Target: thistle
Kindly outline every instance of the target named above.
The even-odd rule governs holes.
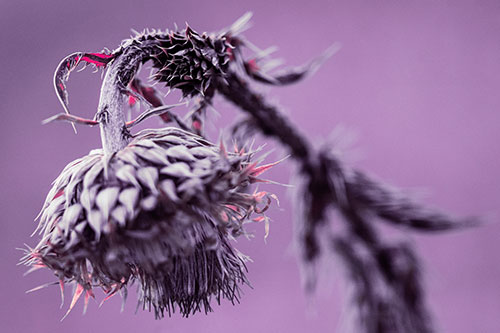
[[[103,148],[69,164],[55,182],[42,209],[39,227],[43,240],[33,249],[29,250],[23,261],[34,268],[49,267],[59,277],[61,286],[66,282],[76,283],[76,290],[68,312],[85,291],[85,305],[96,287],[102,288],[110,297],[138,280],[140,286],[139,303],[161,317],[178,309],[185,316],[200,310],[211,311],[210,298],[226,298],[233,302],[239,300],[239,285],[248,282],[245,276],[245,257],[232,247],[230,239],[245,234],[243,224],[249,221],[268,221],[264,214],[274,196],[264,192],[249,194],[247,185],[260,181],[257,177],[276,163],[260,166],[252,161],[255,152],[237,146],[233,153],[212,144],[203,137],[202,119],[215,94],[220,94],[249,116],[232,128],[244,138],[256,132],[278,141],[298,165],[299,174],[296,237],[305,271],[311,273],[320,256],[335,253],[341,259],[354,286],[353,301],[359,332],[433,332],[421,284],[420,267],[413,249],[407,242],[388,242],[381,237],[376,220],[414,231],[436,232],[460,229],[478,224],[475,218],[457,219],[408,199],[404,194],[360,171],[351,169],[327,145],[319,150],[273,105],[251,88],[248,78],[261,83],[281,86],[296,82],[314,72],[320,64],[339,48],[335,45],[306,65],[274,73],[270,71],[277,63],[269,57],[270,51],[259,49],[239,34],[248,26],[250,14],[246,14],[229,28],[214,34],[200,34],[188,27],[179,31],[146,31],[126,40],[115,50],[96,53],[76,52],[65,58],[57,68],[54,81],[57,94],[66,112],[48,119],[100,127]],[[106,69],[97,113],[92,120],[69,115],[65,82],[80,63]],[[195,101],[190,124],[169,111],[173,106],[164,106],[155,89],[144,85],[135,77],[140,65],[152,61],[153,70],[152,81],[164,83],[168,89],[180,89],[184,98]],[[129,128],[156,114],[166,122],[175,122],[179,127],[145,131],[132,135]],[[130,105],[139,100],[150,108],[133,120],[125,123],[123,110],[127,97]],[[328,215],[334,209],[342,218],[344,227],[341,232],[328,227]],[[308,290],[314,289],[316,274],[309,274],[306,279]],[[256,54],[248,60],[243,57],[244,46]]]
[[[239,301],[240,285],[247,283],[245,262],[247,258],[233,247],[230,240],[245,234],[244,224],[251,221],[268,221],[264,214],[273,196],[265,192],[248,193],[248,186],[260,180],[258,176],[274,164],[259,166],[253,159],[256,151],[235,145],[234,152],[228,152],[222,142],[219,147],[192,132],[172,127],[145,130],[133,135],[128,130],[152,115],[176,117],[168,112],[174,106],[159,106],[146,111],[134,120],[125,123],[123,109],[127,95],[123,90],[122,82],[131,82],[142,56],[132,47],[113,57],[104,79],[98,111],[93,121],[65,114],[58,115],[45,121],[63,120],[100,127],[103,148],[91,151],[88,155],[69,163],[54,182],[41,212],[38,230],[43,237],[38,245],[29,251],[23,260],[25,264],[38,268],[46,267],[52,270],[60,280],[61,288],[67,282],[77,284],[68,314],[80,296],[85,293],[85,308],[95,288],[99,287],[107,293],[107,299],[119,291],[126,292],[128,286],[135,282],[139,283],[139,304],[152,311],[158,319],[177,310],[184,316],[200,311],[212,311],[210,300],[225,298],[234,303]],[[56,73],[55,79],[58,92],[65,91],[63,86],[57,84],[62,76]],[[80,54],[67,59],[73,61],[90,56]],[[62,68],[71,68],[72,63],[64,60]],[[67,102],[67,96],[63,94],[61,100]]]

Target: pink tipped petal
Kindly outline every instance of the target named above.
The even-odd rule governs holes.
[[[255,192],[253,196],[257,203],[260,203],[262,201],[262,197],[263,198],[268,194],[264,191],[259,191],[261,192]]]
[[[54,196],[52,200],[53,200],[59,197],[64,194],[64,189],[62,189],[58,191]]]
[[[118,287],[114,287],[116,288],[111,292],[103,299],[99,305],[100,308],[104,303],[105,302],[115,295],[117,292],[119,288]]]
[[[73,296],[70,306],[68,310],[61,320],[62,321],[66,318],[74,307],[76,303],[82,294],[84,290],[84,288],[82,285],[78,284],[77,283],[77,287]]]
[[[91,297],[95,299],[95,297],[91,289],[88,289],[85,294],[84,305],[83,314],[85,314],[87,310],[89,299]]]
[[[275,165],[273,164],[268,164],[258,167],[254,168],[251,173],[251,176],[257,177],[259,175],[263,173],[269,169],[273,166]]]
[[[234,205],[226,204],[225,206],[230,209],[236,212],[239,212],[240,211],[239,207],[238,207]]]
[[[287,156],[283,158],[282,159],[275,162],[264,165],[254,168],[251,170],[250,175],[254,177],[256,177],[268,170],[274,166],[280,163],[289,157],[290,156]]]
[[[253,221],[256,222],[261,222],[265,220],[265,217],[263,216],[260,216],[253,218]]]
[[[34,265],[34,266],[24,273],[23,276],[26,276],[37,270],[39,270],[41,268],[46,267],[43,265]]]
[[[64,303],[64,281],[61,279],[60,281],[59,279],[59,283],[61,295],[61,303],[60,308],[62,308]]]
[[[242,174],[247,175],[251,175],[251,174],[254,170],[258,163],[259,162],[253,162],[245,167],[245,168],[242,172]]]

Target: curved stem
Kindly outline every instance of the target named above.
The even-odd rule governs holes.
[[[127,133],[123,111],[124,97],[119,86],[119,78],[117,74],[121,57],[107,69],[101,90],[98,111],[95,117],[99,123],[100,127],[102,144],[105,155],[111,154],[124,148],[129,143],[129,137]]]
[[[94,118],[99,122],[101,133],[101,137],[104,153],[108,155],[112,154],[122,149],[129,143],[131,136],[126,125],[123,109],[125,105],[126,91],[126,87],[133,78],[138,69],[140,64],[149,56],[151,48],[147,45],[143,48],[130,48],[126,49],[108,65],[107,71],[101,89],[98,111]]]

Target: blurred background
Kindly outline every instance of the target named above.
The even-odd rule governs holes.
[[[66,164],[100,146],[98,128],[80,128],[77,136],[65,122],[41,126],[41,120],[62,111],[52,87],[53,72],[62,58],[75,51],[100,51],[104,46],[114,50],[132,29],[184,27],[186,20],[196,31],[216,31],[229,25],[247,11],[253,11],[253,27],[243,34],[260,48],[278,46],[275,57],[286,59],[286,65],[299,65],[316,56],[334,42],[340,42],[343,48],[313,76],[298,84],[281,88],[255,87],[278,105],[316,143],[328,141],[334,128],[344,127],[344,137],[358,137],[345,152],[350,164],[397,186],[420,194],[421,201],[459,216],[484,215],[489,223],[477,229],[438,235],[402,235],[417,247],[423,265],[428,302],[439,332],[500,332],[500,214],[500,112],[500,1],[278,1],[264,0],[242,1],[16,1],[0,0],[0,73],[1,143],[0,176],[1,243],[0,320],[2,332],[286,332],[336,332],[345,329],[349,316],[346,288],[342,268],[334,262],[324,275],[315,297],[304,295],[292,242],[293,205],[287,189],[267,184],[264,189],[279,195],[282,208],[273,207],[268,215],[273,219],[269,237],[265,243],[263,225],[249,226],[256,236],[250,241],[242,239],[235,245],[254,260],[248,267],[253,289],[246,287],[240,305],[224,303],[209,315],[197,314],[187,319],[177,316],[155,322],[153,314],[141,311],[135,314],[135,295],[130,296],[124,312],[120,313],[120,298],[115,297],[98,309],[98,303],[91,302],[86,315],[82,316],[82,300],[63,322],[59,322],[66,311],[71,290],[67,290],[65,307],[59,310],[59,290],[55,286],[30,294],[24,291],[55,279],[49,271],[40,271],[23,278],[26,267],[15,266],[23,253],[15,248],[37,244],[38,237],[29,237],[35,227],[33,220],[41,207],[50,185]],[[96,113],[101,77],[88,71],[73,74],[68,85],[71,113],[90,118]],[[219,129],[227,127],[238,113],[226,102],[216,98],[215,107],[219,114],[209,113],[211,138],[216,141]],[[283,183],[289,183],[293,162],[286,161],[267,173],[266,177]],[[269,149],[276,148],[268,162],[287,154],[270,141]],[[155,118],[144,126],[160,126]]]

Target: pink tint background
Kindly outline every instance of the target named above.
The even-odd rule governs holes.
[[[253,289],[245,288],[241,304],[235,307],[225,303],[208,316],[198,314],[189,319],[174,317],[155,322],[152,314],[141,311],[134,315],[135,295],[131,295],[124,313],[120,314],[120,301],[117,297],[98,310],[96,304],[90,303],[87,315],[81,316],[81,302],[64,322],[58,322],[70,302],[67,296],[64,309],[59,309],[59,291],[54,287],[26,295],[25,290],[52,280],[50,272],[38,272],[23,278],[24,267],[16,266],[23,243],[34,245],[38,239],[28,238],[35,226],[33,221],[53,180],[67,163],[101,144],[97,128],[80,128],[77,137],[67,124],[40,125],[41,120],[62,111],[52,88],[52,74],[60,59],[73,51],[99,51],[105,46],[114,49],[130,32],[130,28],[172,28],[175,21],[182,27],[186,20],[197,31],[215,31],[228,25],[248,10],[254,11],[254,27],[244,34],[259,47],[279,46],[276,56],[286,59],[287,64],[298,65],[318,54],[335,41],[342,42],[343,48],[312,77],[296,85],[284,88],[259,88],[275,101],[308,136],[318,142],[326,140],[334,127],[342,124],[359,137],[350,151],[363,153],[353,164],[399,187],[428,190],[424,202],[460,215],[484,214],[491,223],[478,229],[444,235],[421,235],[408,237],[418,248],[424,267],[428,299],[440,332],[500,332],[500,227],[497,214],[500,203],[500,115],[498,111],[500,104],[500,1],[261,1],[108,1],[4,1],[0,2],[1,125],[0,204],[2,220],[0,225],[1,277],[0,331],[5,332],[306,332],[332,332],[340,330],[347,318],[342,268],[335,264],[313,300],[304,295],[292,246],[292,204],[284,189],[274,186],[265,188],[280,195],[283,210],[274,209],[270,214],[274,221],[267,244],[263,241],[263,227],[255,226],[256,237],[253,241],[239,240],[238,246],[255,260],[248,266]],[[74,114],[91,118],[96,111],[100,77],[89,72],[73,74],[69,84],[70,108]],[[268,178],[288,183],[293,163],[287,162],[269,172]],[[219,100],[216,106],[222,116],[214,122],[217,127],[227,126],[230,106]],[[279,149],[270,159],[285,155]],[[155,119],[147,125],[158,125]]]

